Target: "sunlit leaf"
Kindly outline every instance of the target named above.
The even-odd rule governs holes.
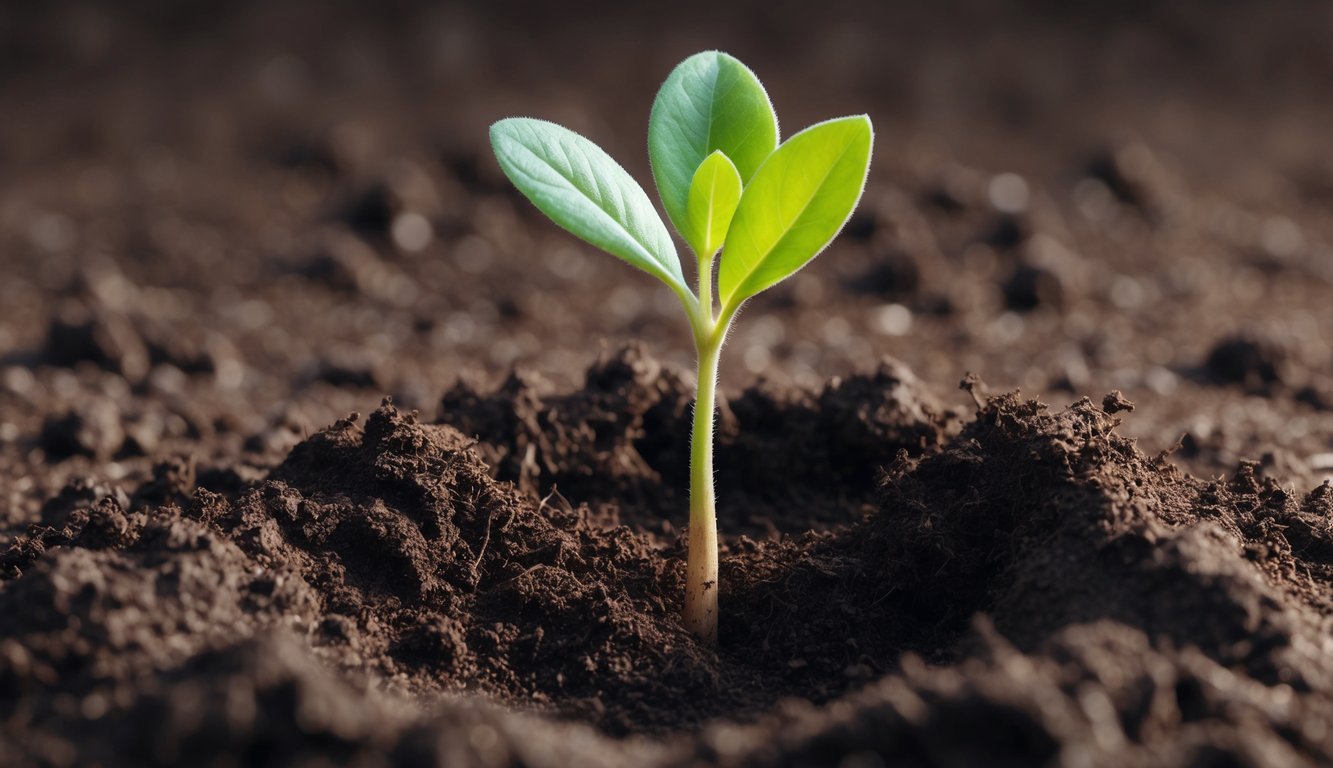
[[[771,155],[746,186],[726,238],[719,271],[719,292],[722,303],[734,306],[791,275],[815,257],[834,239],[854,210],[864,188],[873,142],[873,128],[867,115],[836,119],[817,124],[791,137]]]
[[[530,201],[557,224],[582,239],[657,277],[680,291],[688,292],[671,236],[645,192],[621,166],[595,144],[574,132],[550,122],[527,118],[510,118],[495,123],[490,130],[492,146],[503,172]]]
[[[739,172],[727,156],[720,151],[715,151],[706,158],[694,175],[689,192],[685,230],[681,233],[700,259],[710,259],[721,248],[742,193],[742,182]]]

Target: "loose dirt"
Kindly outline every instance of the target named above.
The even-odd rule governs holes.
[[[132,19],[84,5],[0,12],[0,110],[24,119],[0,121],[0,760],[5,765],[935,766],[1322,765],[1333,760],[1333,195],[1326,24],[1249,3],[1123,12],[957,2],[946,13],[833,6],[826,22],[756,9],[764,25],[722,20],[704,36],[692,10],[528,13],[405,4],[392,13],[293,2],[222,8],[207,16],[145,4]],[[640,142],[655,82],[683,55],[713,44],[731,49],[760,71],[792,130],[816,116],[869,109],[880,132],[866,203],[836,245],[790,282],[746,307],[725,355],[716,453],[722,557],[720,647],[705,648],[681,628],[691,387],[689,340],[670,293],[554,229],[503,183],[483,144],[485,123],[510,113],[543,114],[594,136],[646,181]],[[647,43],[614,31],[660,29]]]

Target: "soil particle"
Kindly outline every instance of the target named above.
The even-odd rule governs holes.
[[[339,191],[330,207],[330,218],[339,221],[356,234],[377,244],[398,242],[399,238],[394,232],[395,226],[405,216],[426,218],[438,215],[440,204],[433,180],[420,168],[412,164],[400,163],[381,178],[349,183]]]
[[[130,507],[130,498],[121,486],[102,482],[86,476],[75,476],[60,491],[45,502],[41,508],[40,517],[42,524],[49,526],[63,526],[72,513],[81,509],[86,509],[104,498],[111,498],[124,508]]]
[[[1317,385],[1307,385],[1299,389],[1294,395],[1295,400],[1317,410],[1326,411],[1333,411],[1333,387]]]
[[[1059,309],[1064,303],[1066,290],[1063,282],[1055,272],[1044,267],[1025,264],[1019,264],[1004,282],[1002,288],[1006,305],[1010,309],[1021,312],[1027,312],[1043,307]]]
[[[194,456],[174,456],[154,464],[149,478],[137,490],[134,499],[135,509],[150,506],[159,506],[169,503],[178,504],[183,503],[191,497],[196,487],[197,468]]]
[[[319,381],[337,387],[373,389],[383,389],[386,382],[385,378],[377,372],[375,362],[370,356],[353,352],[335,352],[317,362],[308,378],[314,381]]]
[[[120,414],[114,402],[104,396],[81,401],[63,412],[50,415],[44,420],[38,442],[49,458],[56,461],[80,454],[95,457],[108,458],[121,448],[125,440]]]
[[[844,281],[846,288],[850,291],[890,301],[901,301],[911,299],[917,295],[922,285],[921,270],[915,259],[910,253],[892,248],[875,251],[873,264],[859,273]]]
[[[345,295],[363,297],[384,306],[400,306],[411,305],[419,295],[413,279],[393,262],[381,257],[372,246],[344,228],[328,228],[320,231],[314,239],[315,243],[307,259],[298,269],[302,275]]]
[[[1132,412],[1135,408],[1135,404],[1129,400],[1118,389],[1109,393],[1103,398],[1102,405],[1102,410],[1108,414],[1112,415],[1123,412]]]
[[[146,342],[152,364],[170,366],[187,375],[205,374],[227,378],[234,377],[241,364],[238,351],[226,337],[215,331],[192,329],[182,329],[179,324],[160,318],[145,319],[139,321],[142,336]]]
[[[855,241],[869,241],[874,237],[880,226],[880,222],[872,210],[862,208],[855,211],[842,230],[841,234]]]
[[[1256,389],[1267,387],[1282,382],[1288,362],[1286,353],[1277,345],[1271,342],[1247,337],[1228,337],[1218,342],[1208,354],[1205,366],[1208,373],[1219,383],[1237,384]]]
[[[1132,207],[1152,221],[1160,221],[1170,210],[1178,195],[1175,180],[1148,148],[1141,144],[1128,144],[1101,150],[1094,155],[1087,165],[1087,176],[1104,185],[1120,203]]]
[[[148,348],[128,317],[90,302],[71,300],[63,304],[51,321],[44,346],[41,351],[42,359],[52,365],[72,366],[85,361],[122,374],[128,381],[138,381],[146,375],[151,365]]]
[[[375,183],[348,193],[345,200],[338,205],[334,215],[356,233],[368,236],[387,238],[398,203],[385,183]]]
[[[1008,214],[1001,214],[992,219],[978,237],[979,242],[986,244],[1000,251],[1006,251],[1018,248],[1028,240],[1032,233],[1032,226],[1025,217]]]

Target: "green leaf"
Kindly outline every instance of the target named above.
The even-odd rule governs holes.
[[[700,259],[710,259],[721,248],[742,193],[742,181],[739,172],[727,156],[719,150],[709,155],[695,172],[689,191],[685,231],[681,233]]]
[[[689,293],[670,234],[644,191],[622,167],[592,142],[574,132],[550,122],[527,118],[509,118],[495,123],[490,130],[491,143],[502,170],[524,196],[561,227],[584,240],[661,279],[682,295]]]
[[[690,56],[673,70],[660,89],[653,104],[649,126],[649,156],[655,181],[668,216],[682,236],[687,232],[689,190],[694,174],[706,157],[718,149],[726,153],[746,183],[779,143],[777,120],[767,93],[753,72],[732,56],[715,50]]]
[[[834,239],[853,212],[861,196],[867,176],[874,134],[869,117],[862,115],[821,122],[791,137],[765,162],[745,188],[725,242],[719,273],[719,293],[723,305],[735,305],[792,275],[822,251]]]

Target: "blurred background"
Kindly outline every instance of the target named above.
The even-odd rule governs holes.
[[[657,86],[679,59],[705,48],[725,49],[749,64],[766,84],[787,134],[825,117],[869,111],[878,133],[868,194],[844,236],[809,268],[746,308],[723,363],[723,388],[734,394],[764,379],[774,386],[816,387],[892,354],[952,403],[968,403],[955,384],[971,370],[995,390],[1019,388],[1057,405],[1120,388],[1140,406],[1124,428],[1202,474],[1224,471],[1249,456],[1302,486],[1333,474],[1333,5],[1328,2],[999,2],[875,3],[832,0],[818,3],[221,2],[7,3],[0,5],[0,452],[12,518],[81,468],[123,477],[164,453],[187,445],[218,484],[245,482],[306,432],[389,394],[433,419],[441,393],[458,380],[494,387],[517,365],[567,389],[598,356],[634,339],[667,365],[692,366],[689,336],[669,291],[551,226],[504,183],[484,141],[487,124],[506,115],[544,116],[590,136],[647,186],[647,114]]]

